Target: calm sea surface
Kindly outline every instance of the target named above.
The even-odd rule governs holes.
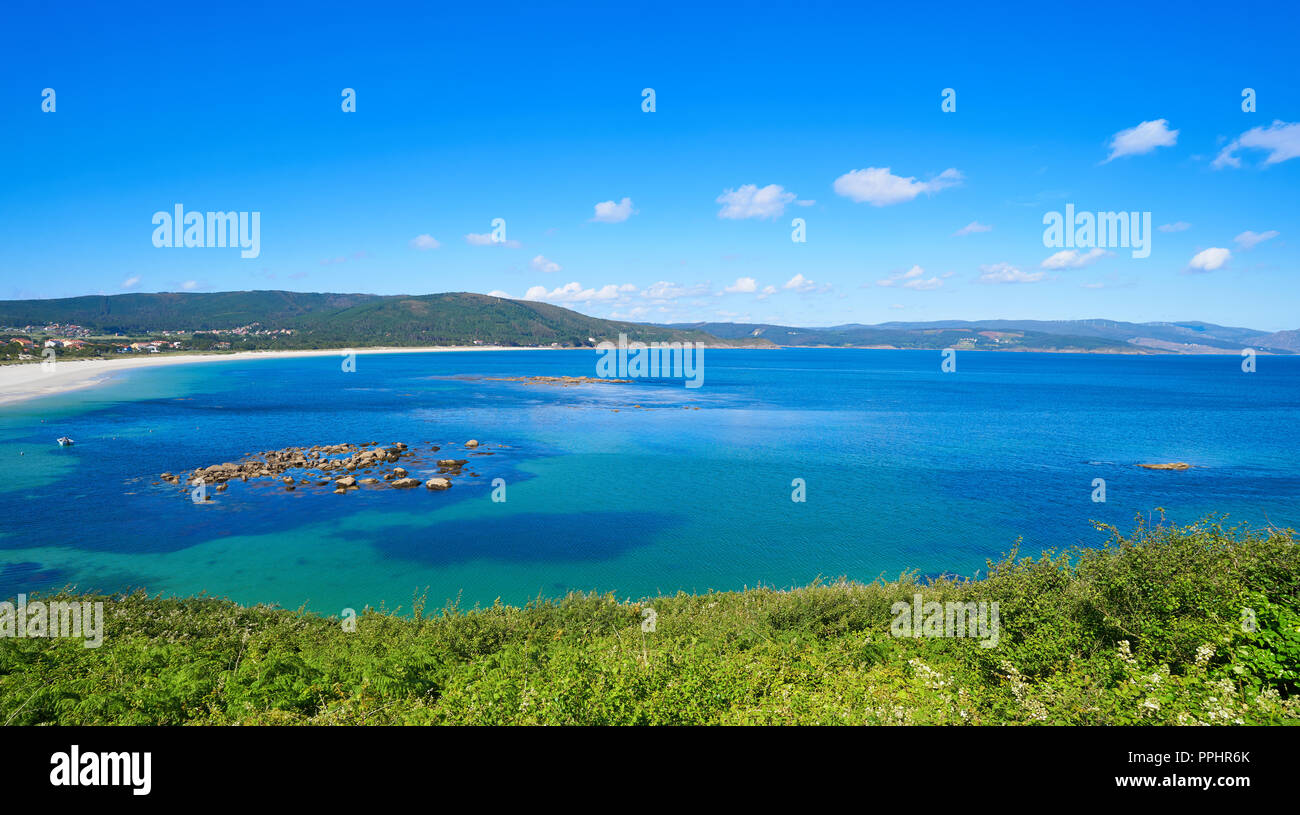
[[[807,350],[705,352],[705,386],[691,390],[672,380],[562,388],[456,377],[594,374],[595,353],[562,351],[361,355],[355,372],[344,373],[338,357],[228,361],[123,372],[104,386],[0,408],[0,598],[73,584],[80,588],[213,595],[337,614],[343,607],[404,606],[426,588],[432,606],[460,594],[465,604],[516,603],[581,588],[637,597],[666,592],[807,584],[819,576],[869,580],[902,572],[971,574],[1022,538],[1021,553],[1102,541],[1092,519],[1131,528],[1134,517],[1162,506],[1176,523],[1225,512],[1232,521],[1300,527],[1300,357],[1259,357],[1257,373],[1242,373],[1239,356],[1121,356],[959,352],[957,373],[941,373],[939,351]],[[286,446],[372,441],[444,446],[438,457],[465,457],[459,445],[472,437],[496,455],[471,458],[477,478],[459,478],[451,490],[362,490],[339,496],[311,486],[287,493],[269,482],[234,482],[206,506],[156,477]],[[1174,461],[1195,465],[1184,472],[1146,471],[1136,463]],[[805,481],[807,502],[791,501],[793,479]],[[490,500],[496,477],[506,481],[506,502]],[[1097,478],[1105,479],[1106,502],[1092,501]],[[73,436],[77,446],[57,448],[59,435]]]

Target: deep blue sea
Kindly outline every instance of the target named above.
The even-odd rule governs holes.
[[[1128,528],[1160,506],[1179,524],[1222,512],[1232,521],[1300,527],[1300,357],[1259,357],[1255,373],[1243,373],[1237,356],[1127,356],[959,352],[957,372],[941,373],[939,351],[803,350],[705,352],[703,388],[666,380],[563,388],[459,377],[595,374],[595,353],[578,351],[473,352],[361,355],[354,372],[343,372],[340,357],[234,360],[121,372],[105,385],[0,408],[0,598],[60,587],[212,595],[336,614],[345,607],[409,607],[414,595],[427,592],[431,606],[460,595],[465,606],[593,590],[629,597],[764,585],[783,587],[843,576],[866,581],[903,572],[972,574],[1018,542],[1022,553],[1102,542],[1093,519]],[[458,457],[471,437],[496,454],[471,459],[479,478],[459,478],[450,491],[367,489],[339,495],[311,486],[287,493],[270,482],[236,482],[205,505],[156,477],[286,446],[372,441],[444,446],[440,456]],[[1183,472],[1143,471],[1137,463],[1176,461],[1195,465]],[[505,479],[506,501],[490,500],[494,478]],[[794,479],[805,480],[806,502],[791,501]],[[1096,478],[1105,479],[1106,502],[1093,501]],[[73,448],[55,446],[60,434],[77,439]]]

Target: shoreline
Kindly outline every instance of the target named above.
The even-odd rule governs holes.
[[[259,359],[341,356],[345,353],[363,354],[558,350],[548,348],[495,346],[441,347],[374,347],[350,349],[263,351],[244,351],[222,354],[191,354],[132,356],[119,359],[86,359],[57,362],[53,371],[47,371],[41,362],[0,366],[0,407],[35,399],[93,387],[105,383],[121,372],[135,369],[183,364]]]
[[[241,351],[232,353],[141,355],[109,359],[81,359],[57,362],[54,371],[47,372],[41,363],[0,365],[0,407],[35,399],[93,387],[107,382],[120,372],[139,368],[254,359],[295,358],[341,356],[345,353],[370,354],[519,351],[593,350],[580,348],[555,348],[531,346],[430,346],[426,347],[379,347],[268,351]],[[1166,351],[1118,350],[1114,351],[1022,349],[1018,348],[990,349],[958,349],[965,353],[1044,353],[1119,356],[1234,356],[1228,352],[1221,354],[1182,354]],[[892,350],[930,352],[938,349],[904,349],[882,346],[721,346],[715,350]]]

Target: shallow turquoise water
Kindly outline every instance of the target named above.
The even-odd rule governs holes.
[[[1128,526],[1158,506],[1179,523],[1219,511],[1234,520],[1300,527],[1300,467],[1294,438],[1300,415],[1300,357],[1259,357],[1257,373],[1241,373],[1239,357],[1113,356],[962,352],[956,373],[941,373],[939,352],[804,349],[773,351],[707,351],[702,389],[669,380],[562,388],[454,378],[460,376],[594,374],[595,353],[562,351],[362,355],[355,373],[343,373],[338,357],[228,361],[125,372],[101,387],[0,408],[0,456],[8,465],[0,485],[0,597],[63,586],[222,596],[331,613],[371,605],[405,606],[426,588],[432,604],[460,595],[467,605],[592,589],[636,597],[664,592],[805,584],[819,576],[869,579],[908,570],[970,574],[1023,538],[1022,552],[1101,542],[1092,519]],[[288,494],[269,485],[235,483],[205,506],[155,476],[292,445],[371,441],[459,445],[472,437],[497,454],[471,459],[480,479],[460,478],[450,492],[371,490],[340,496],[308,487]],[[1194,470],[1146,472],[1136,462],[1188,461]],[[506,502],[490,501],[491,480],[506,480]],[[795,478],[807,483],[807,502],[790,501]],[[1105,478],[1107,502],[1093,502],[1093,479]],[[59,449],[53,440],[66,433],[79,442]]]

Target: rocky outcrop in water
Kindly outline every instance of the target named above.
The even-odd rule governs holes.
[[[277,481],[284,491],[293,491],[298,487],[327,487],[337,495],[361,489],[408,489],[422,485],[433,491],[447,490],[452,486],[451,478],[463,475],[478,477],[478,473],[463,473],[468,459],[434,459],[432,454],[441,450],[440,446],[425,443],[422,450],[400,441],[384,447],[373,441],[360,444],[336,444],[293,447],[248,454],[239,460],[195,468],[185,477],[167,471],[159,475],[164,482],[180,486],[208,485],[224,492],[228,481],[248,482],[263,479]],[[420,468],[428,472],[436,468],[438,477],[422,480],[410,474]],[[480,446],[478,440],[471,440],[464,445],[470,451]],[[491,451],[479,451],[472,455],[492,455]]]

